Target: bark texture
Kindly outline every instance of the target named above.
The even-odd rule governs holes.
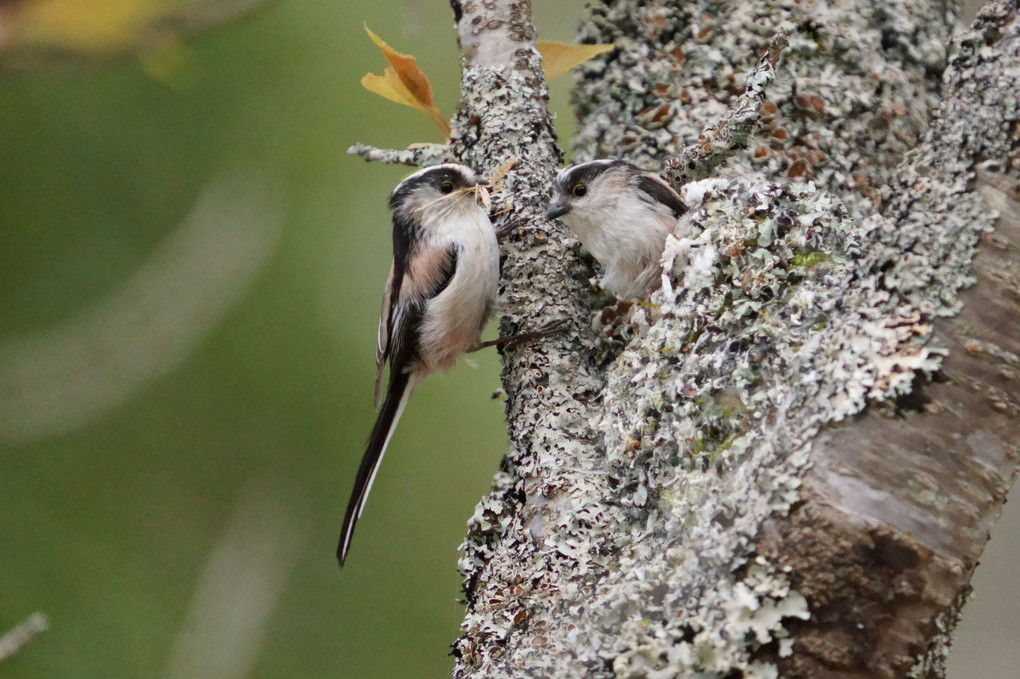
[[[689,237],[667,240],[662,287],[647,303],[608,303],[590,291],[591,263],[564,232],[541,218],[559,156],[545,106],[545,90],[527,0],[453,1],[463,59],[463,97],[450,146],[399,152],[356,147],[351,152],[393,162],[427,163],[454,157],[486,173],[516,155],[501,198],[521,223],[504,245],[501,322],[503,334],[529,330],[547,320],[570,319],[568,333],[506,351],[503,371],[511,449],[489,495],[476,507],[461,561],[468,604],[461,638],[454,645],[456,677],[938,677],[974,566],[1016,473],[1020,404],[1020,231],[1015,210],[1020,164],[1020,21],[1015,0],[993,2],[951,49],[952,6],[911,0],[885,3],[595,1],[580,31],[582,42],[616,42],[618,50],[581,67],[576,97],[580,125],[574,158],[624,157],[658,170],[675,157],[673,178],[703,176],[709,163],[716,175],[681,187],[692,213]],[[728,110],[743,110],[756,84],[743,81],[780,27],[790,38],[747,150],[725,156],[703,146]]]
[[[616,42],[620,50],[584,67],[576,98],[581,122],[574,157],[624,156],[658,169],[733,106],[763,47],[779,26],[790,30],[790,44],[751,147],[717,169],[717,178],[686,186],[687,202],[696,207],[691,237],[666,244],[668,271],[652,305],[618,305],[597,315],[597,355],[606,386],[599,394],[587,390],[552,413],[572,435],[546,435],[517,450],[473,519],[464,561],[469,601],[456,676],[697,677],[858,677],[941,676],[946,644],[973,569],[1016,471],[1017,329],[1016,231],[991,231],[994,216],[975,191],[980,184],[1016,191],[1018,67],[1015,5],[1003,3],[988,11],[962,45],[939,96],[952,19],[949,6],[916,2],[820,4],[612,2],[595,4],[580,34],[586,42]],[[991,252],[970,263],[980,239],[996,239]],[[584,437],[569,429],[595,403]],[[511,435],[521,434],[511,408]],[[940,115],[925,129],[936,103]]]

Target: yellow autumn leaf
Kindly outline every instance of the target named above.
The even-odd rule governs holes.
[[[543,58],[543,64],[546,82],[570,70],[593,57],[612,51],[616,46],[612,44],[570,44],[548,41],[538,41],[537,47]]]
[[[436,124],[448,140],[451,132],[448,123],[435,104],[433,90],[427,77],[417,66],[415,57],[398,52],[375,34],[365,25],[366,32],[383,53],[390,65],[384,71],[383,75],[368,73],[361,80],[362,87],[391,101],[411,107],[423,112]]]
[[[162,9],[164,4],[158,0],[126,0],[122,2],[96,2],[92,0],[31,0],[21,4],[15,17],[15,37],[17,42],[58,47],[86,53],[113,53],[121,51],[132,45],[137,36]]]
[[[160,51],[167,45],[212,26],[217,26],[254,11],[268,0],[6,0],[0,0],[0,53],[13,52],[40,56],[106,57],[130,53],[143,54],[151,50]]]

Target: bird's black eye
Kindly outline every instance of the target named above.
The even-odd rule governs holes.
[[[586,195],[587,190],[585,184],[578,183],[573,186],[571,190],[572,195],[576,197],[582,197]]]
[[[454,184],[451,180],[447,179],[442,181],[440,185],[440,189],[443,194],[450,194],[454,189]]]

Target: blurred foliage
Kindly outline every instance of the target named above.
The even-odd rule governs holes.
[[[0,53],[15,54],[61,54],[71,57],[110,55],[129,53],[141,54],[205,29],[228,22],[265,4],[266,0],[4,0],[0,5]]]
[[[496,352],[477,354],[477,364],[423,384],[412,400],[389,449],[344,572],[336,567],[334,552],[340,520],[371,423],[376,313],[390,258],[389,190],[412,169],[365,163],[344,153],[353,141],[400,147],[435,134],[425,116],[380,102],[357,84],[379,61],[361,26],[366,21],[416,57],[430,75],[440,109],[454,111],[458,97],[458,56],[448,3],[399,0],[352,4],[315,0],[272,2],[253,15],[190,40],[152,78],[147,48],[189,35],[196,15],[193,3],[152,0],[0,0],[0,145],[0,447],[0,634],[39,610],[48,614],[50,628],[0,666],[4,678],[71,677],[443,677],[452,665],[446,654],[461,617],[455,548],[506,447],[501,402],[487,398],[499,385]],[[582,1],[535,0],[540,37],[570,42]],[[570,124],[566,77],[550,85],[559,122]],[[206,4],[221,10],[241,3]]]

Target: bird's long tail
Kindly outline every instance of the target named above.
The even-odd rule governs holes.
[[[337,557],[341,568],[348,554],[355,526],[363,510],[369,493],[387,446],[405,407],[408,398],[414,386],[414,377],[408,373],[398,372],[391,381],[388,387],[386,397],[379,412],[358,471],[343,523],[337,551]]]

